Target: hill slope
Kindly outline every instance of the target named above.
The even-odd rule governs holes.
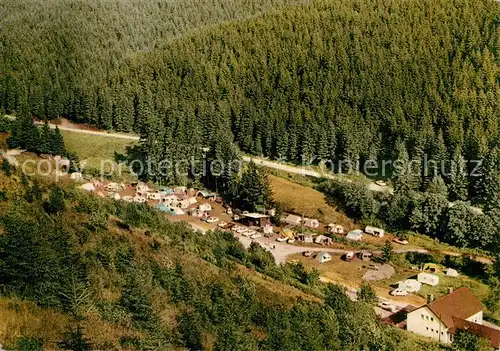
[[[75,349],[179,349],[238,350],[273,349],[304,350],[361,348],[411,350],[416,348],[433,349],[433,344],[420,343],[405,333],[379,323],[370,305],[351,302],[338,286],[330,286],[324,291],[315,278],[298,266],[277,267],[269,253],[254,245],[247,252],[231,233],[196,233],[183,224],[169,222],[164,215],[143,206],[114,202],[85,194],[71,188],[33,179],[15,173],[8,177],[0,173],[1,194],[0,211],[0,269],[2,297],[0,303],[0,341],[5,348],[31,349],[35,347]]]

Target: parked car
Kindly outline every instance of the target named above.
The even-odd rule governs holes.
[[[240,220],[240,216],[236,214],[232,217],[233,221],[239,221]]]
[[[223,198],[221,197],[216,197],[215,200],[216,203],[221,203],[219,204],[223,203]]]
[[[397,312],[398,308],[393,304],[387,301],[381,301],[378,303],[378,307],[383,308],[381,309],[387,310],[394,313]]]
[[[246,227],[238,227],[238,229],[236,231],[237,233],[242,234],[248,230]]]
[[[303,256],[308,257],[310,257],[312,254],[313,253],[312,250],[308,250],[303,252]]]
[[[276,241],[281,242],[285,242],[289,239],[288,238],[282,237],[278,237],[276,240]]]
[[[290,239],[287,239],[287,241],[289,244],[293,244],[295,241],[296,240],[292,238],[288,238]]]
[[[223,228],[223,229],[227,227],[228,227],[228,223],[224,221],[220,221],[218,224],[218,227]]]
[[[350,251],[343,255],[343,257],[344,261],[349,262],[353,261],[354,260],[356,256],[354,252]]]
[[[371,264],[367,266],[367,269],[375,270],[379,270],[380,267],[379,266],[374,264]]]
[[[389,293],[392,295],[395,296],[407,296],[408,294],[408,292],[407,291],[403,289],[398,288],[393,290]]]
[[[253,230],[248,229],[243,232],[242,233],[243,236],[250,237],[256,234],[257,233]]]
[[[219,218],[215,217],[209,217],[206,219],[206,223],[215,223],[219,221]]]
[[[260,233],[256,233],[250,236],[252,240],[253,239],[261,238],[262,235]]]
[[[392,240],[396,243],[403,245],[407,245],[409,243],[408,240],[403,240],[396,238],[395,238]]]
[[[233,216],[233,210],[231,208],[227,208],[226,211],[227,214],[231,216],[232,214]]]

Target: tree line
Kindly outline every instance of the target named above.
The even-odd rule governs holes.
[[[373,193],[362,183],[349,183],[337,181],[326,181],[317,186],[325,194],[330,201],[338,205],[347,215],[356,220],[367,225],[380,225],[403,234],[407,231],[415,231],[459,247],[467,247],[484,249],[496,253],[500,252],[500,202],[498,198],[500,187],[500,177],[495,177],[491,185],[487,183],[492,179],[486,173],[482,178],[481,182],[485,182],[486,195],[484,210],[472,206],[470,202],[460,200],[449,202],[449,190],[441,177],[437,176],[431,180],[427,189],[423,192],[404,187],[396,188],[394,194],[382,193]],[[496,163],[495,168],[496,175],[500,171],[500,164]],[[497,163],[500,159],[497,154],[494,158]]]
[[[58,127],[52,130],[46,121],[41,127],[37,127],[29,115],[25,115],[15,120],[9,122],[9,126],[6,131],[10,133],[7,142],[9,148],[20,148],[29,152],[33,152],[38,154],[67,155],[63,137],[62,136]]]

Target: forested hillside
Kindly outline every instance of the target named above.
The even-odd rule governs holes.
[[[0,342],[5,349],[31,350],[60,348],[73,350],[106,349],[278,350],[356,350],[360,349],[415,350],[435,350],[435,345],[414,339],[411,335],[377,321],[372,305],[351,302],[339,286],[321,286],[316,272],[307,273],[301,265],[276,266],[272,255],[258,245],[253,245],[247,251],[231,233],[196,233],[183,223],[169,223],[166,216],[143,205],[120,203],[86,194],[72,188],[25,177],[4,163],[0,175],[1,192],[0,209]]]
[[[393,157],[396,143],[400,139],[413,159],[425,152],[432,158],[449,160],[456,151],[467,159],[481,159],[499,140],[499,108],[498,59],[500,6],[492,0],[386,1],[349,0],[345,1],[318,0],[306,5],[290,6],[249,19],[208,28],[172,41],[165,41],[189,28],[254,13],[271,6],[258,1],[241,3],[220,1],[216,4],[188,2],[186,6],[196,6],[197,11],[188,11],[182,6],[167,9],[171,2],[105,2],[94,4],[70,1],[41,2],[9,2],[3,5],[1,60],[0,103],[7,112],[30,110],[40,117],[66,116],[76,121],[93,123],[106,128],[142,131],[149,120],[164,140],[164,129],[175,132],[177,141],[208,143],[215,137],[219,140],[221,125],[245,152],[297,160],[314,156],[351,160]]]
[[[134,55],[154,49],[192,30],[236,19],[247,18],[285,4],[289,0],[255,0],[243,1],[221,0],[184,0],[180,1],[160,0],[143,1],[123,0],[97,0],[92,1],[78,0],[7,0],[0,3],[0,104],[8,111],[28,109],[40,117],[54,118],[62,114],[74,116],[78,121],[88,119],[86,109],[95,107],[97,97],[96,93],[102,89],[107,96],[118,91],[104,89],[118,68],[128,65],[128,59],[133,59]]]

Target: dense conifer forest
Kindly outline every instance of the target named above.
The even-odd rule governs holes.
[[[3,3],[0,55],[0,104],[7,113],[32,113],[41,118],[52,118],[63,115],[74,121],[91,123],[109,129],[154,133],[155,140],[194,147],[223,139],[237,144],[243,152],[293,160],[315,157],[355,161],[396,157],[397,144],[402,145],[410,159],[420,159],[424,153],[435,160],[481,159],[499,144],[499,108],[498,59],[500,6],[491,0],[387,1],[350,0],[341,2],[324,0],[284,7],[285,1],[219,2],[213,4],[188,2],[179,7],[164,1],[148,2],[107,1],[92,3],[77,1],[22,2],[12,1]],[[208,25],[232,19],[240,20],[213,26]],[[168,154],[167,150],[156,150],[157,154]],[[197,8],[188,12],[184,6]]]

